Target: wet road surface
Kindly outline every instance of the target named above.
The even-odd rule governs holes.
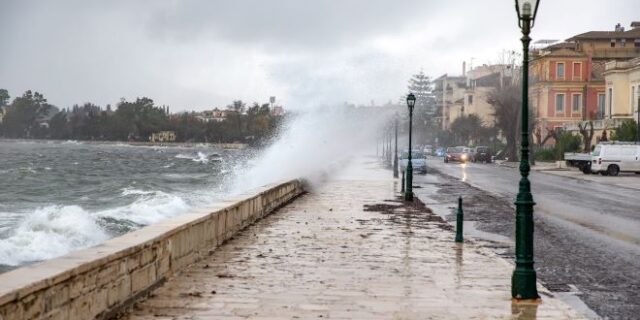
[[[535,207],[535,237],[536,267],[540,280],[553,290],[559,292],[576,291],[585,303],[600,315],[614,319],[634,319],[640,312],[640,304],[636,298],[640,288],[640,191],[632,188],[559,176],[542,172],[531,172],[531,178]],[[508,257],[513,255],[512,240],[514,232],[514,211],[513,202],[517,192],[519,173],[516,169],[484,164],[444,164],[441,159],[434,159],[429,162],[435,175],[442,174],[440,181],[436,183],[424,176],[416,176],[415,183],[427,187],[424,191],[418,189],[417,193],[427,194],[430,186],[437,191],[434,200],[452,205],[458,195],[465,197],[465,218],[474,221],[474,225],[481,231],[502,236],[503,240],[487,237],[498,252]]]

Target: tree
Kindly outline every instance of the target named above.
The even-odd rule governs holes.
[[[0,108],[8,105],[10,98],[10,94],[9,96],[8,90],[4,89],[0,89]]]
[[[416,135],[416,141],[419,143],[426,143],[435,138],[438,129],[438,125],[434,120],[436,115],[435,100],[432,93],[432,83],[430,77],[426,76],[422,70],[417,74],[413,75],[409,80],[407,89],[416,96],[416,102],[414,112],[414,127]],[[401,100],[401,105],[406,104],[406,95]]]
[[[432,97],[432,86],[430,78],[424,74],[422,70],[417,74],[413,75],[409,80],[408,90],[416,96],[416,105],[415,103],[416,110],[420,110],[420,112],[424,112],[429,115],[433,114],[434,110],[431,110],[432,104],[428,103]]]
[[[486,141],[490,133],[488,128],[484,127],[482,120],[475,114],[468,115],[463,115],[457,118],[451,123],[450,128],[454,138],[455,144],[460,145],[468,145],[482,141]]]
[[[517,153],[517,146],[519,139],[520,127],[521,101],[521,85],[510,83],[500,87],[495,88],[488,93],[487,101],[493,108],[493,114],[496,120],[495,125],[501,132],[507,142],[505,150],[505,157],[512,161],[518,160]]]
[[[637,124],[635,120],[631,119],[625,119],[619,127],[616,128],[613,135],[612,140],[625,141],[636,141],[637,137]]]
[[[565,152],[579,152],[581,144],[581,140],[579,136],[574,135],[570,132],[560,131],[557,135],[556,143],[554,147],[555,157],[559,160],[563,159]]]
[[[117,109],[114,115],[116,122],[111,124],[114,124],[115,135],[118,140],[135,140],[148,141],[149,137],[152,133],[166,129],[168,126],[165,109],[160,107],[156,107],[153,100],[144,96],[143,98],[138,98],[133,102],[128,102],[124,99],[118,104]]]
[[[55,107],[49,104],[42,94],[28,90],[21,97],[17,97],[7,108],[7,112],[3,120],[3,132],[5,136],[13,138],[30,138],[35,134],[39,133],[39,125],[38,120],[48,115],[53,111]]]
[[[579,131],[582,136],[584,147],[583,152],[587,153],[591,152],[591,142],[594,135],[594,128],[592,120],[587,122],[578,123],[578,125]],[[588,130],[587,126],[589,126]]]

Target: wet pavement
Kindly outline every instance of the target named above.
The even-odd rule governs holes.
[[[640,290],[640,224],[640,204],[637,200],[639,192],[628,186],[619,186],[597,178],[623,178],[635,183],[640,176],[616,177],[586,176],[594,181],[586,181],[576,177],[567,177],[545,172],[532,172],[531,178],[535,205],[535,255],[538,278],[557,295],[578,297],[600,316],[612,319],[636,319],[640,311],[637,295]],[[514,169],[484,164],[444,164],[441,159],[431,160],[432,176],[419,176],[413,181],[424,187],[417,192],[437,203],[449,220],[454,219],[451,208],[460,194],[465,198],[465,214],[474,236],[486,240],[483,244],[506,258],[513,259],[514,211],[513,203],[517,191],[518,171]]]
[[[339,179],[328,181],[275,213],[249,227],[234,238],[154,291],[148,299],[138,302],[123,318],[130,319],[458,319],[579,319],[581,315],[541,287],[542,304],[525,303],[513,304],[510,295],[510,278],[513,267],[491,251],[471,241],[458,245],[454,244],[452,227],[420,202],[404,203],[396,198],[399,185],[389,178],[389,171],[376,168],[374,162],[346,169]]]

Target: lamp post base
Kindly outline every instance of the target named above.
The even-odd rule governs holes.
[[[533,268],[527,269],[522,269],[516,268],[513,273],[512,278],[512,297],[519,300],[528,299],[538,299],[540,298],[537,291],[536,274],[535,270]]]
[[[411,162],[409,162],[406,171],[407,171],[406,178],[406,184],[404,198],[405,201],[413,201],[412,182],[413,178],[412,175],[413,171],[412,167]]]

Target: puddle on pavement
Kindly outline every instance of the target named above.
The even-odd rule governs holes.
[[[394,202],[398,204],[381,203],[364,205],[364,211],[373,212],[378,212],[384,215],[388,215],[386,221],[396,224],[405,225],[409,222],[417,228],[428,229],[435,226],[444,230],[452,231],[453,227],[449,224],[440,216],[436,214],[421,201],[416,196],[413,202],[406,202],[399,199],[393,200],[385,200],[385,202]],[[377,219],[371,219],[373,220],[359,221],[362,224],[368,224]]]

